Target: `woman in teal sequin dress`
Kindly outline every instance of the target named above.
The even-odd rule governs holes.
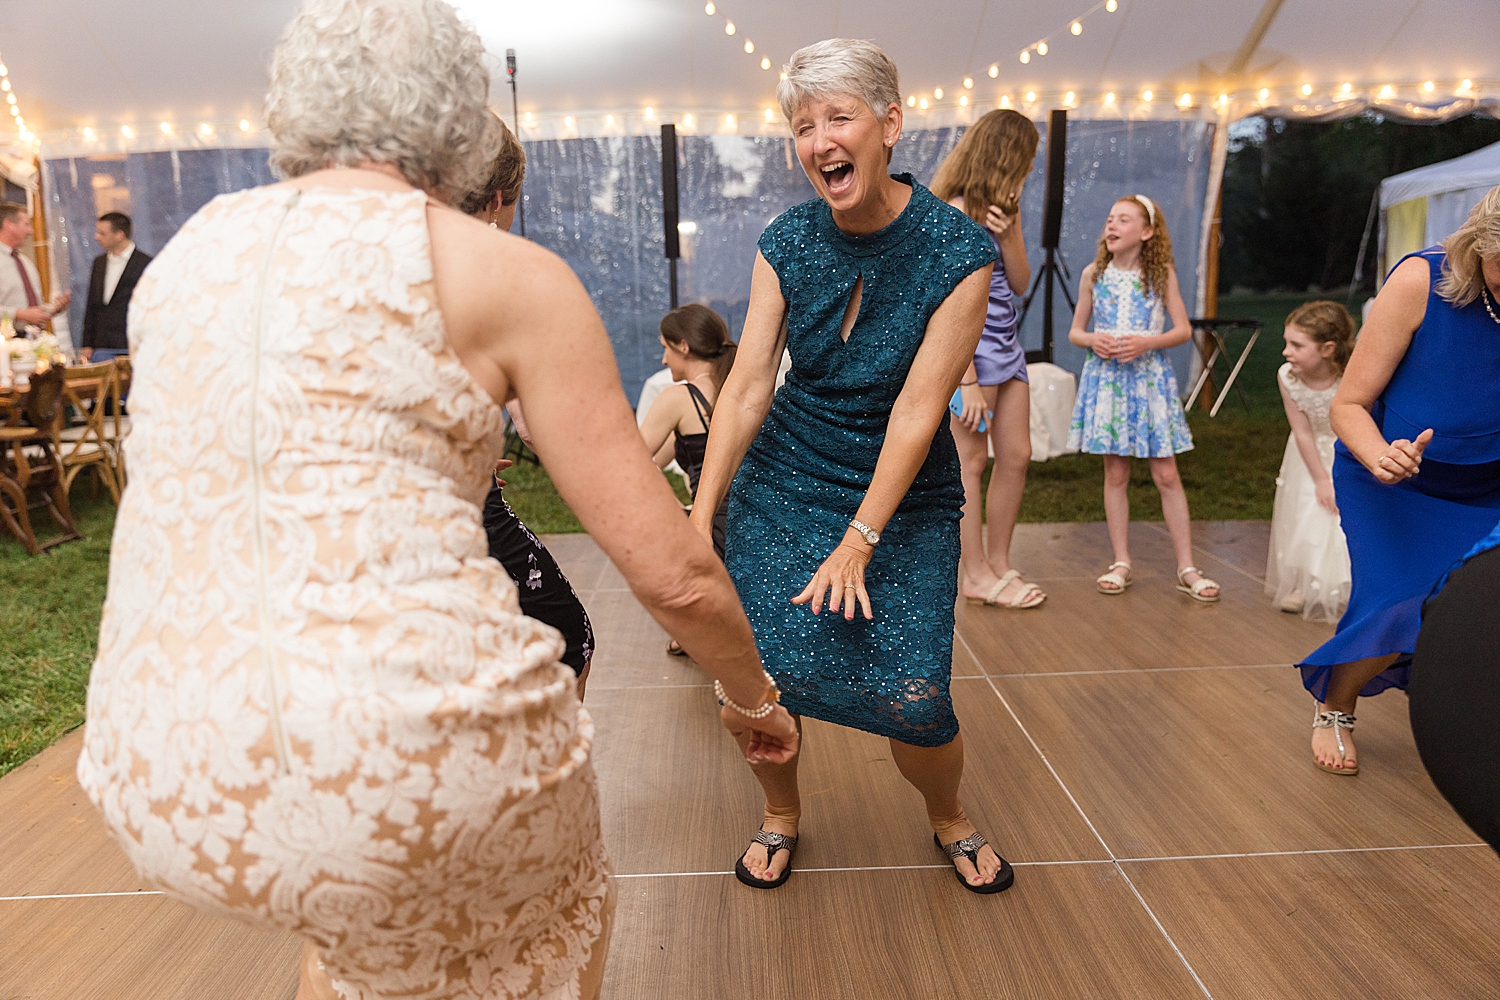
[[[985,231],[906,176],[886,172],[903,121],[895,67],[878,46],[835,38],[795,53],[778,95],[795,137],[799,158],[820,197],[778,216],[762,235],[740,352],[717,405],[693,519],[702,532],[726,490],[729,497],[726,563],[747,610],[764,661],[791,712],[889,737],[896,765],[923,795],[938,843],[954,860],[961,882],[975,892],[994,892],[1011,884],[1010,870],[966,818],[957,794],[964,753],[949,693],[963,490],[945,408],[973,354],[984,323],[995,244]],[[766,794],[765,825],[735,869],[746,885],[769,888],[786,879],[800,814],[795,763],[754,765]],[[773,384],[784,345],[793,365],[779,393]]]

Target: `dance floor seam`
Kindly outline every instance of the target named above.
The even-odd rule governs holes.
[[[1133,895],[1193,980],[1208,1000],[1213,1000],[1213,995],[1186,956],[1143,896],[1095,825],[1014,710],[994,682],[960,630],[955,629],[955,635],[977,667],[984,675],[991,689],[1047,769],[1109,857],[1109,861],[1124,881]]]

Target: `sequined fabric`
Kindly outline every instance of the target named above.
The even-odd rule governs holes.
[[[942,421],[923,466],[883,534],[865,576],[875,621],[812,612],[790,603],[840,540],[870,485],[891,411],[934,312],[963,278],[996,259],[994,243],[983,229],[903,174],[895,178],[914,187],[909,205],[889,227],[865,237],[850,237],[837,229],[826,203],[814,199],[774,219],[760,239],[761,252],[777,273],[788,308],[788,344],[793,366],[730,489],[727,565],[751,621],[764,663],[783,691],[783,703],[794,712],[922,746],[944,746],[959,731],[949,695],[962,492],[957,454],[946,420]],[[861,306],[847,343],[840,339],[841,322],[856,282],[863,276]]]

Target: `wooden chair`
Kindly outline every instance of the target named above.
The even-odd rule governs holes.
[[[0,426],[0,518],[32,555],[63,542],[81,539],[68,502],[63,467],[53,443],[54,425],[63,402],[64,369],[53,365],[45,372],[32,375],[23,410],[31,426]],[[30,511],[46,508],[63,531],[61,535],[39,543],[31,525]],[[29,497],[34,490],[40,495],[34,501]]]
[[[63,400],[77,415],[78,422],[57,431],[54,443],[65,473],[64,485],[70,494],[74,482],[85,469],[93,469],[98,481],[105,485],[117,506],[120,498],[120,477],[117,467],[115,444],[107,437],[106,428],[111,408],[105,404],[116,399],[117,365],[111,360],[102,363],[70,366],[64,372]]]
[[[132,380],[132,365],[129,356],[120,356],[112,360],[115,371],[109,403],[109,412],[103,425],[104,439],[111,447],[119,492],[123,492],[126,484],[126,471],[124,443],[130,432],[130,418],[125,411],[125,402]]]

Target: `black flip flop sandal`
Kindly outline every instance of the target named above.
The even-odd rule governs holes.
[[[767,848],[767,866],[771,864],[777,852],[781,850],[787,850],[789,855],[794,854],[799,837],[766,832],[762,828],[754,835],[753,840]],[[792,872],[790,861],[779,877],[773,881],[766,881],[755,878],[745,866],[742,854],[735,864],[735,874],[739,881],[748,886],[759,889],[771,889],[778,888],[786,882]]]
[[[938,849],[953,861],[961,856],[967,857],[978,871],[978,850],[988,843],[984,836],[976,831],[973,835],[946,845],[942,844],[936,833],[934,833],[934,842]],[[991,894],[1003,891],[1011,887],[1014,882],[1014,874],[1012,866],[996,852],[1002,866],[990,884],[971,885],[955,865],[953,870],[957,879],[968,891],[978,894]]]

